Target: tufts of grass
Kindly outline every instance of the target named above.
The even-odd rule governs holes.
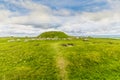
[[[56,80],[57,78],[57,72],[54,59],[54,54],[51,50],[51,49],[48,44],[39,42],[34,42],[34,41],[32,42],[26,42],[28,43],[20,42],[16,42],[6,43],[3,45],[4,44],[0,44],[0,79],[3,80],[3,79],[8,80]]]
[[[16,41],[19,39],[15,38],[14,37],[15,41],[11,42],[8,42],[8,40],[12,40],[14,38],[1,38],[0,41],[0,80],[119,80],[120,78],[120,52],[119,48],[120,46],[120,42],[119,40],[109,39],[103,39],[91,38],[87,41],[83,41],[82,39],[64,40],[54,40],[56,41],[48,40],[30,40],[26,42],[24,42],[26,38],[20,38],[20,41]]]

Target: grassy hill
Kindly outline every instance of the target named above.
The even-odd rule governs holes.
[[[59,31],[47,31],[49,32],[45,32],[39,35],[38,37],[43,38],[68,38],[69,36],[63,32]]]
[[[82,40],[83,39],[63,40],[37,40],[21,38],[0,38],[0,80],[119,80],[120,78],[120,42],[119,40],[109,39],[96,39],[92,38],[86,41]]]

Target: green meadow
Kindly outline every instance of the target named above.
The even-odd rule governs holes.
[[[82,38],[78,39],[64,40],[40,40],[28,38],[0,38],[0,80],[120,80],[120,40],[115,39],[89,38],[86,41]]]

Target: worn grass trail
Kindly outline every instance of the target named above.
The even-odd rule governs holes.
[[[56,54],[55,56],[56,62],[56,66],[58,69],[58,80],[68,80],[68,77],[66,69],[68,63],[63,54],[60,50],[59,45],[58,47],[58,43],[55,43],[52,45],[54,50]]]

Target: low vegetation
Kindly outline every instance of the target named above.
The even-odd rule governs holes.
[[[120,78],[120,42],[119,40],[109,39],[103,39],[91,38],[86,40],[80,39],[66,40],[40,40],[29,38],[30,39],[22,38],[0,38],[0,80],[119,80]]]
[[[55,31],[51,31],[40,34],[37,38],[13,38],[15,37],[7,38],[0,38],[0,80],[114,80],[119,80],[120,78],[120,59],[119,61],[120,55],[120,49],[119,51],[120,44],[119,46],[120,42],[119,40],[110,39],[90,38],[79,38],[71,37],[64,33],[65,32]]]

